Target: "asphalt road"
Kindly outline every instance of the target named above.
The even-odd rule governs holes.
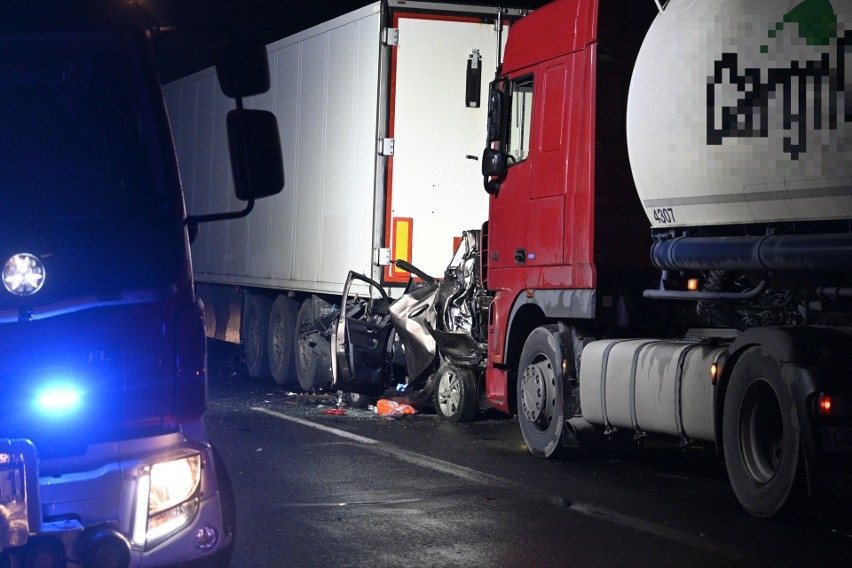
[[[222,453],[234,483],[238,507],[237,545],[232,564],[233,568],[300,566],[463,566],[467,567],[628,566],[849,566],[852,562],[852,515],[843,512],[777,521],[754,520],[741,510],[728,485],[723,464],[708,451],[649,444],[643,449],[609,448],[579,460],[544,461],[527,453],[515,420],[487,412],[478,422],[460,425],[443,423],[428,411],[391,420],[368,410],[346,408],[341,416],[333,397],[306,396],[268,382],[249,380],[237,354],[216,343],[211,348],[210,406],[206,419],[212,439]]]

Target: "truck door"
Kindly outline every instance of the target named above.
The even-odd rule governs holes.
[[[530,158],[530,149],[531,133],[533,129],[534,91],[535,82],[533,75],[529,74],[511,80],[506,88],[509,97],[504,149],[506,153],[510,172],[500,186],[499,194],[492,200],[489,218],[491,236],[490,249],[491,253],[490,264],[492,270],[496,269],[517,267],[521,268],[526,264],[529,220],[528,208],[532,162]]]
[[[570,108],[569,57],[568,61],[560,59],[541,70],[537,86],[540,116],[538,132],[533,134],[534,159],[535,165],[529,179],[529,210],[530,220],[527,247],[527,266],[545,266],[560,265],[564,262],[563,252],[570,244],[565,241],[565,211],[572,184],[566,180],[567,170],[577,168],[574,164],[568,164],[566,153],[566,138],[569,134]]]
[[[428,273],[440,274],[455,250],[455,244],[463,230],[479,228],[487,217],[488,200],[481,190],[482,181],[478,157],[481,152],[487,112],[487,84],[497,65],[497,33],[493,22],[484,23],[482,18],[399,12],[394,14],[392,24],[398,31],[398,45],[392,48],[390,92],[389,137],[394,140],[392,154],[389,159],[385,215],[384,247],[391,249],[391,258],[409,260]],[[409,274],[392,265],[385,271],[385,281],[405,283]]]
[[[490,205],[490,269],[512,268],[523,270],[523,275],[513,272],[514,288],[579,288],[589,272],[585,266],[590,257],[591,201],[591,150],[588,146],[593,138],[588,134],[595,125],[589,110],[583,51],[540,64],[527,71],[521,71],[509,79],[503,144],[507,155],[507,173]]]

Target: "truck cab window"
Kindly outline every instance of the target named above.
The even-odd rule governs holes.
[[[19,216],[31,211],[43,218],[84,218],[137,217],[145,213],[156,214],[160,205],[162,167],[158,159],[152,104],[134,51],[127,38],[118,34],[93,33],[32,38],[25,41],[17,37],[3,42],[4,59],[0,64],[0,113],[4,126],[0,134],[0,152],[5,179],[1,191],[5,204]]]
[[[533,79],[530,75],[513,81],[511,87],[511,104],[509,121],[508,138],[506,146],[507,153],[513,158],[514,164],[526,160],[529,155],[530,143],[530,131],[532,119],[533,89]]]

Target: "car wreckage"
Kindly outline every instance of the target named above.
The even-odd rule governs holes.
[[[491,298],[482,287],[480,277],[479,246],[480,230],[463,231],[461,241],[442,279],[434,278],[403,259],[393,261],[397,267],[408,272],[410,277],[402,295],[394,300],[378,282],[362,274],[349,271],[342,296],[347,300],[342,310],[333,309],[318,319],[304,324],[299,331],[298,357],[316,361],[317,372],[330,365],[331,375],[330,390],[344,391],[353,402],[361,403],[390,391],[405,397],[415,407],[434,405],[438,418],[461,423],[475,419],[481,407],[480,398],[486,354],[487,313]]]

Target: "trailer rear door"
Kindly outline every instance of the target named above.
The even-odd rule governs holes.
[[[393,155],[389,159],[386,201],[384,246],[390,249],[391,258],[408,260],[427,273],[440,277],[464,229],[478,229],[487,218],[488,200],[482,186],[479,157],[484,147],[488,83],[493,78],[497,63],[498,33],[493,20],[498,10],[479,7],[486,12],[479,16],[460,13],[393,12],[392,26],[398,33],[397,45],[392,48],[390,94],[389,137],[393,139]],[[386,268],[385,281],[405,282],[409,274],[391,265]]]

